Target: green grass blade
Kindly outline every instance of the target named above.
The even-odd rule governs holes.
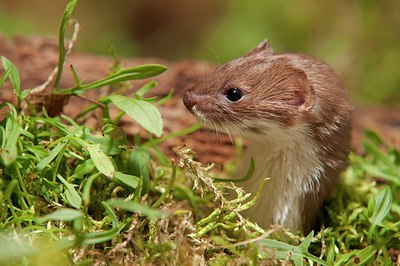
[[[155,64],[150,64],[148,65],[144,65],[132,68],[123,69],[106,77],[102,79],[97,80],[87,84],[80,84],[72,88],[65,89],[56,92],[62,94],[79,94],[85,91],[94,89],[106,86],[115,83],[139,79],[143,79],[155,76],[160,74],[166,71],[166,67],[161,65]]]
[[[373,176],[380,177],[387,180],[387,181],[391,182],[397,186],[400,186],[400,175],[395,175],[391,172],[387,171],[387,169],[383,169],[382,167],[375,165],[377,164],[372,164],[368,162],[364,159],[361,158],[358,160],[361,167],[369,174]]]
[[[157,105],[155,106],[161,105],[165,103],[172,98],[174,91],[175,90],[170,90],[170,91],[166,96],[159,100],[155,102],[154,101],[154,105]]]
[[[90,245],[102,243],[112,240],[114,237],[118,236],[125,225],[126,224],[124,224],[119,227],[116,227],[110,230],[103,232],[97,232],[84,234],[82,237],[83,237],[82,245]]]
[[[52,220],[55,221],[72,221],[76,219],[79,219],[84,217],[84,215],[81,211],[73,209],[65,208],[58,210],[42,217],[35,218],[34,221],[39,224]]]
[[[237,179],[235,178],[230,179],[226,178],[213,178],[214,182],[235,182],[233,183],[239,182],[243,182],[248,180],[252,177],[255,167],[255,163],[254,158],[250,158],[250,164],[248,169],[246,173],[243,177]]]
[[[172,174],[169,182],[166,189],[162,194],[152,206],[152,208],[158,208],[162,203],[170,192],[174,183],[176,176],[176,170],[177,166],[173,163],[172,164]]]
[[[86,207],[89,206],[90,202],[90,196],[91,187],[95,179],[100,176],[100,173],[96,173],[96,174],[91,175],[87,180],[83,187],[82,195],[82,199],[84,204]]]
[[[310,243],[311,245],[312,238],[314,234],[313,230],[312,232],[310,232],[307,236],[302,242],[299,246],[300,250],[304,253],[307,253],[309,249]]]
[[[139,182],[139,178],[137,176],[126,174],[124,174],[120,172],[115,172],[114,181],[121,184],[122,186],[126,187],[131,190],[137,189],[136,188]]]
[[[68,143],[67,141],[63,141],[65,142],[58,143],[51,151],[48,155],[48,156],[44,158],[37,164],[36,169],[37,171],[41,171],[53,161],[57,156],[65,147]]]
[[[121,198],[115,198],[117,199],[112,199],[106,202],[111,206],[111,207],[123,209],[123,210],[136,213],[137,212],[142,213],[140,214],[149,217],[147,218],[153,219],[157,219],[162,217],[165,216],[165,213],[156,209],[154,209],[146,205],[142,204],[132,201],[127,201]]]
[[[57,89],[59,86],[59,84],[63,70],[66,55],[65,44],[65,36],[66,30],[68,26],[73,12],[77,3],[77,0],[71,0],[67,3],[61,23],[59,33],[59,53],[58,68],[55,80],[54,87]]]
[[[78,193],[75,189],[73,185],[69,184],[59,173],[57,176],[60,181],[62,182],[66,189],[64,193],[65,196],[69,204],[73,207],[77,209],[79,209],[80,208],[82,204],[82,200]]]
[[[141,87],[138,91],[135,92],[135,95],[141,98],[143,98],[146,93],[147,93],[158,84],[157,82],[153,81],[148,83],[147,83]]]
[[[386,238],[372,245],[370,245],[362,249],[356,250],[354,250],[348,253],[344,254],[338,256],[338,260],[336,261],[334,265],[364,265],[376,255],[379,250],[389,242],[394,239],[399,238],[399,233],[395,233],[397,234],[390,235]],[[351,262],[350,259],[354,259]],[[354,262],[357,261],[357,263]]]
[[[142,146],[149,146],[153,145],[154,146],[160,143],[168,140],[172,138],[183,136],[193,133],[202,128],[202,125],[199,123],[197,123],[190,127],[177,132],[174,132],[161,138],[159,138],[152,140],[149,141],[145,144]]]
[[[150,186],[149,184],[150,178],[150,154],[148,149],[143,147],[138,147],[129,155],[127,165],[127,173],[142,178],[142,192],[145,193],[147,192]]]

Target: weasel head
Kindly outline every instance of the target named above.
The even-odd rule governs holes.
[[[289,55],[274,55],[272,49],[267,42],[263,42],[244,56],[221,66],[213,73],[204,80],[185,92],[183,99],[185,105],[195,116],[199,120],[209,127],[222,131],[251,138],[257,138],[261,135],[267,134],[277,130],[284,132],[285,128],[297,125],[314,116],[313,109],[316,102],[315,91],[308,79],[308,75],[300,66],[293,63]]]

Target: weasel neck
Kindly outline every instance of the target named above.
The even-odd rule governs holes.
[[[245,155],[244,160],[249,161],[252,157],[255,162],[255,169],[251,179],[243,183],[243,187],[245,191],[254,193],[258,190],[260,183],[263,178],[268,178],[266,183],[256,204],[248,210],[248,215],[250,219],[258,223],[260,226],[267,227],[271,224],[280,224],[293,230],[302,230],[302,211],[304,207],[303,197],[312,190],[319,186],[320,177],[323,173],[323,166],[320,160],[318,152],[318,148],[309,136],[303,135],[298,138],[287,140],[281,139],[277,141],[256,141],[251,144]]]

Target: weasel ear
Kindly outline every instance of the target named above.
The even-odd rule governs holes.
[[[274,53],[273,49],[270,45],[269,41],[265,39],[264,41],[263,41],[256,47],[247,52],[244,57],[250,56],[258,54],[262,54],[271,55]]]
[[[293,73],[292,74],[292,78],[294,78],[294,83],[297,88],[297,90],[296,97],[297,97],[296,101],[301,111],[308,111],[312,109],[313,108],[316,101],[316,93],[314,89],[307,79],[307,75],[306,74],[303,70],[295,68],[292,68]]]

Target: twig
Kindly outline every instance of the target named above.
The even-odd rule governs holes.
[[[100,107],[100,108],[104,108],[106,106],[97,100],[93,99],[92,99],[79,95],[73,95],[76,97],[83,100],[96,105]]]

